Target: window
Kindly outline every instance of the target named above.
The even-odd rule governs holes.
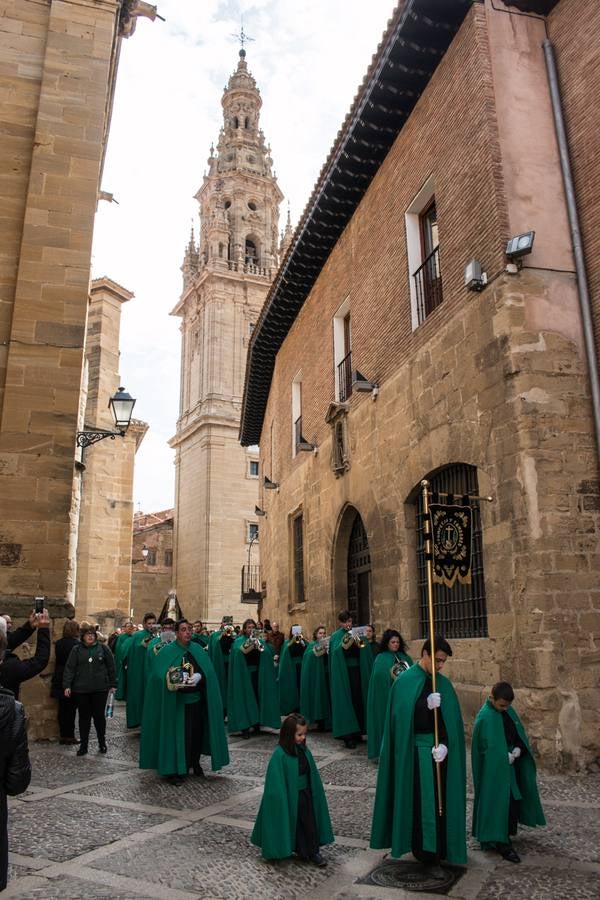
[[[339,309],[334,317],[333,322],[335,385],[335,399],[340,402],[345,402],[352,393],[352,355],[351,348],[352,342],[350,308],[349,296]]]
[[[434,181],[430,178],[411,203],[405,215],[412,318],[413,329],[419,326],[443,301],[437,210]]]
[[[294,592],[294,599],[295,603],[302,603],[305,599],[304,593],[303,546],[303,517],[301,513],[295,517],[292,522],[293,558]]]
[[[247,238],[245,242],[245,261],[247,265],[258,265],[258,253],[256,245],[253,240]]]
[[[155,566],[157,561],[157,556],[156,549],[150,549],[149,547],[148,552],[146,559],[146,564],[150,566]]]
[[[165,567],[172,567],[173,565],[173,551],[171,550],[166,550],[164,554],[164,563]]]
[[[302,439],[302,374],[298,373],[292,383],[292,456],[295,457],[299,450],[299,445]]]
[[[248,467],[248,476],[254,478],[258,478],[259,472],[259,460],[249,460]]]
[[[247,543],[253,542],[257,542],[259,537],[259,528],[257,523],[247,523]]]
[[[488,633],[483,560],[481,516],[478,502],[471,500],[470,504],[473,510],[472,557],[471,584],[462,584],[457,581],[452,588],[436,583],[433,587],[434,613],[437,632],[447,638],[486,637]],[[452,464],[442,469],[430,478],[430,488],[434,498],[438,492],[440,502],[448,502],[455,498],[458,504],[465,495],[477,496],[479,492],[476,468],[465,464]],[[420,609],[419,618],[420,636],[425,637],[428,631],[427,596],[427,578],[423,539],[423,519],[422,496],[419,491],[417,502],[417,559]]]

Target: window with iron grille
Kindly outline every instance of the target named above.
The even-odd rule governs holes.
[[[292,526],[293,552],[294,584],[294,599],[295,603],[299,603],[304,602],[304,572],[303,549],[303,516],[300,514],[293,519]]]
[[[173,551],[171,550],[166,550],[164,556],[164,565],[167,567],[172,567],[173,563]]]
[[[156,565],[157,561],[157,554],[155,549],[148,549],[146,560],[146,564],[150,566]]]
[[[462,584],[457,581],[451,589],[438,583],[433,585],[434,615],[436,632],[448,639],[453,638],[486,637],[488,633],[483,558],[481,516],[478,502],[471,499],[470,504],[473,512],[472,555],[471,584]],[[454,502],[460,504],[465,495],[477,496],[479,492],[476,467],[463,464],[452,464],[439,471],[429,479],[433,502],[449,503]],[[419,589],[419,632],[421,637],[428,637],[428,615],[427,580],[423,536],[423,495],[419,493],[416,505],[418,583]],[[450,493],[451,497],[438,495]]]

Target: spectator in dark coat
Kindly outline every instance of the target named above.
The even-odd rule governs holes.
[[[0,891],[4,890],[7,884],[8,870],[7,796],[15,796],[25,791],[30,783],[31,772],[23,707],[8,690],[0,688]],[[4,634],[0,632],[0,664],[4,656],[7,642]]]
[[[23,660],[9,650],[5,653],[4,659],[0,664],[0,686],[11,690],[17,700],[19,696],[19,691],[21,683],[34,677],[45,669],[48,664],[50,655],[50,621],[48,610],[44,609],[42,613],[30,616],[29,623],[32,631],[37,630],[36,650],[33,657]],[[11,636],[16,633],[12,630]],[[21,630],[16,628],[17,633]]]
[[[63,637],[55,642],[55,667],[51,684],[51,696],[58,700],[58,720],[60,739],[60,744],[75,744],[79,743],[75,736],[75,722],[77,707],[75,697],[64,697],[63,678],[65,665],[72,649],[79,645],[79,623],[74,620],[66,620],[63,629]]]
[[[106,732],[105,707],[109,690],[116,690],[116,675],[113,655],[106,645],[99,642],[94,625],[81,626],[81,640],[71,651],[65,665],[63,680],[64,697],[75,696],[79,713],[80,747],[76,755],[82,756],[87,754],[90,728],[93,717],[100,753],[107,753],[105,736]]]
[[[15,649],[24,642],[29,639],[33,633],[35,628],[36,615],[33,610],[29,616],[29,620],[17,628],[14,628],[10,615],[4,614],[3,617],[6,623],[7,650],[11,651]]]

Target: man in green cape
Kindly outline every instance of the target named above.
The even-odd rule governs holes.
[[[201,645],[205,649],[207,649],[209,640],[209,635],[204,626],[201,620],[194,621],[193,626],[192,641]]]
[[[399,857],[411,850],[416,858],[426,865],[435,866],[443,859],[454,865],[466,865],[466,771],[463,721],[457,697],[451,682],[439,672],[452,651],[446,639],[435,637],[436,693],[432,692],[432,673],[431,642],[427,639],[422,648],[421,659],[397,678],[390,693],[380,755],[370,845],[374,849],[391,848],[391,857]],[[435,766],[441,765],[442,797],[442,816],[439,815]],[[440,744],[434,746],[433,708],[438,708]]]
[[[320,731],[331,730],[331,710],[328,661],[328,650],[324,643],[326,636],[326,629],[320,625],[314,632],[314,640],[307,647],[302,660],[300,702],[300,712],[309,723],[317,722]]]
[[[413,662],[410,656],[406,654],[406,644],[399,632],[393,629],[387,629],[382,636],[379,652],[375,659],[370,679],[367,698],[367,751],[369,759],[378,759],[384,729],[389,693],[396,678],[407,668],[411,666]]]
[[[125,700],[127,687],[127,652],[130,640],[135,632],[135,627],[132,621],[128,621],[124,624],[122,633],[118,635],[114,645],[115,664],[117,676],[117,688],[115,696],[115,700]]]
[[[247,619],[242,625],[242,633],[234,642],[230,653],[227,706],[228,728],[229,733],[240,732],[244,738],[249,738],[251,728],[259,734],[261,725],[276,729],[280,727],[279,702],[274,667],[274,655],[270,645],[252,636],[256,625],[253,619]]]
[[[231,648],[236,638],[232,625],[223,621],[219,629],[211,633],[208,643],[208,653],[214,667],[219,682],[225,713],[227,705],[229,665]]]
[[[165,618],[161,624],[161,632],[148,643],[145,660],[144,671],[144,679],[146,686],[150,675],[151,668],[156,657],[160,651],[170,642],[175,639],[175,620],[171,618]],[[146,691],[144,691],[144,704],[146,699]]]
[[[280,656],[278,670],[278,682],[280,702],[280,713],[284,716],[298,711],[300,707],[300,690],[302,661],[305,654],[307,644],[302,635],[301,631],[294,634],[294,629],[299,629],[298,625],[292,625],[289,638],[284,644]]]
[[[287,717],[282,726],[279,743],[270,759],[265,778],[264,792],[250,841],[261,848],[263,859],[286,859],[296,852],[298,856],[319,866],[327,864],[319,852],[320,846],[334,841],[327,803],[320,776],[311,753],[305,745],[306,721],[298,714]]]
[[[372,654],[365,642],[358,642],[347,629],[341,639],[332,648],[329,644],[329,670],[331,691],[332,727],[333,736],[344,740],[345,747],[353,750],[365,732],[365,712],[369,679],[372,666]]]
[[[127,648],[127,667],[126,716],[127,728],[137,727],[141,724],[144,699],[145,680],[144,676],[145,670],[146,653],[148,646],[154,635],[153,629],[156,624],[156,616],[148,611],[143,618],[143,626],[142,630],[135,632],[132,637]]]
[[[223,719],[223,708],[217,679],[209,657],[203,649],[191,641],[192,628],[188,620],[180,620],[176,627],[176,640],[165,645],[156,656],[150,669],[141,735],[139,765],[143,769],[156,769],[160,775],[167,776],[172,783],[180,785],[191,767],[199,778],[204,774],[200,764],[200,754],[210,755],[212,771],[217,771],[229,763],[229,755]],[[168,686],[168,682],[177,688],[172,690]]]
[[[514,698],[514,692],[509,682],[498,682],[476,717],[473,734],[471,755],[474,786],[474,797],[472,833],[482,845],[482,849],[495,848],[505,860],[516,863],[521,859],[511,844],[510,836],[516,834],[518,822],[531,827],[546,825],[537,787],[535,763],[525,730],[518,715],[511,705]]]
[[[329,653],[331,654],[337,645],[341,642],[343,638],[350,630],[352,628],[353,622],[352,616],[348,610],[343,610],[338,613],[337,619],[338,621],[338,628],[331,634],[329,644]]]

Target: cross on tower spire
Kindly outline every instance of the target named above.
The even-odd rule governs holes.
[[[232,37],[239,41],[241,48],[239,52],[240,57],[245,57],[246,51],[244,45],[248,42],[254,41],[254,38],[251,37],[245,32],[242,18],[241,25],[239,34],[231,34]]]

